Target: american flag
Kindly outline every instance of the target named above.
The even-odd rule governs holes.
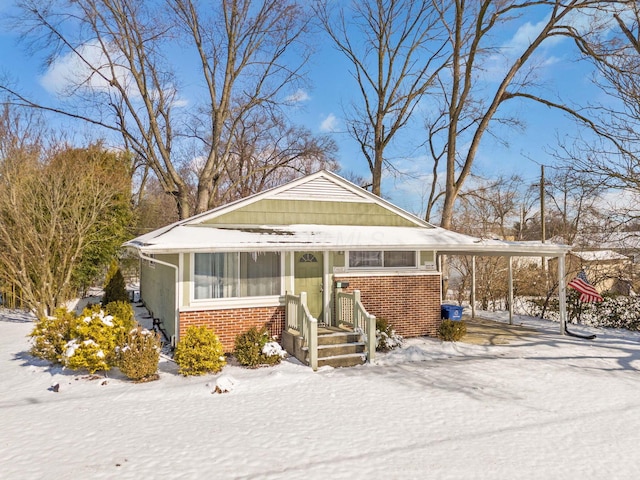
[[[584,270],[581,270],[575,278],[568,283],[568,286],[580,292],[580,300],[583,302],[599,302],[603,300],[603,298],[597,291],[589,282],[587,278]]]

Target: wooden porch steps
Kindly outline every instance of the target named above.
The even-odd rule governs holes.
[[[366,362],[365,343],[361,341],[361,336],[350,331],[346,331],[336,328],[322,328],[318,335],[318,367],[329,366],[336,368],[343,367],[349,367],[363,364]],[[309,364],[308,346],[303,344],[298,332],[294,331],[283,332],[283,340],[287,339],[285,349],[290,343],[293,351],[287,350],[308,366]]]
[[[360,335],[350,332],[332,332],[330,333],[320,333],[318,336],[318,367],[329,366],[336,368],[343,367],[347,367],[364,364],[366,360],[365,347],[365,343],[361,341]],[[308,348],[304,346],[306,364],[308,364]]]

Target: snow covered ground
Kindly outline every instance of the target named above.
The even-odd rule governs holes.
[[[25,314],[0,310],[0,479],[254,479],[408,479],[640,479],[640,335],[630,332],[591,330],[599,335],[593,342],[558,335],[558,324],[520,317],[516,322],[539,329],[539,333],[507,345],[494,346],[442,343],[433,339],[413,339],[402,350],[379,356],[376,364],[344,369],[320,369],[317,373],[288,358],[278,367],[250,370],[228,365],[221,374],[192,378],[178,376],[171,361],[162,361],[160,381],[134,385],[115,373],[94,379],[50,366],[27,355],[32,319]],[[220,376],[234,383],[231,393],[212,393]],[[50,388],[54,383],[60,386],[57,393]]]

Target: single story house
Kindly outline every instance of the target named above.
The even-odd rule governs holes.
[[[266,326],[271,334],[279,338],[288,351],[315,367],[319,364],[317,356],[338,356],[317,343],[319,332],[333,334],[344,327],[362,335],[364,347],[351,356],[372,358],[375,345],[375,316],[386,319],[399,334],[408,337],[427,335],[434,336],[441,321],[441,274],[438,267],[438,256],[450,254],[546,255],[563,259],[568,248],[549,244],[526,245],[463,235],[432,225],[331,172],[320,171],[291,182],[158,229],[127,242],[125,246],[135,251],[141,261],[140,296],[150,313],[161,322],[175,344],[191,325],[206,325],[215,331],[227,351],[232,351],[235,337],[254,326]]]

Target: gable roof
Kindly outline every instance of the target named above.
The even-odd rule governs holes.
[[[201,224],[222,216],[233,211],[260,201],[269,199],[278,200],[304,200],[322,202],[343,202],[375,204],[401,217],[418,226],[435,228],[432,224],[428,223],[374,194],[354,184],[334,173],[325,170],[321,170],[315,173],[299,178],[287,183],[221,206],[177,223],[191,225]]]
[[[163,253],[225,251],[283,251],[325,249],[330,250],[397,249],[433,250],[466,254],[508,254],[539,255],[544,252],[550,256],[565,252],[569,247],[550,244],[528,244],[476,238],[437,227],[413,215],[333,173],[323,170],[280,186],[247,197],[145,234],[125,243],[126,247],[133,247],[144,253]],[[364,203],[373,205],[404,219],[403,226],[375,225],[364,224],[346,225],[304,223],[271,225],[267,224],[233,224],[215,223],[216,219],[263,200],[296,200],[314,202]]]

